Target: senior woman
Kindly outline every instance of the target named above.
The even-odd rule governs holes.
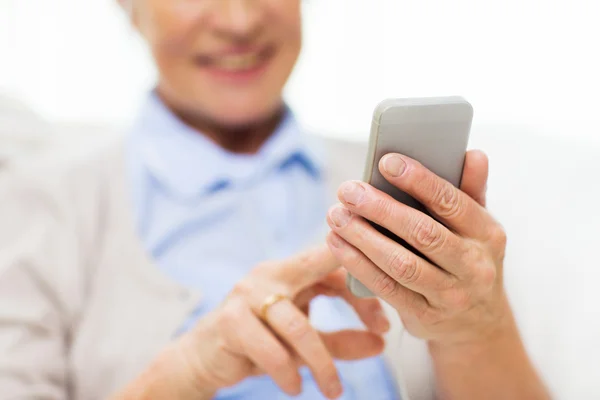
[[[350,181],[338,188],[339,204],[327,211],[327,192],[362,167],[356,148],[338,143],[318,143],[303,134],[282,101],[282,90],[301,49],[301,0],[122,0],[132,22],[150,46],[160,77],[126,142],[112,145],[85,157],[43,169],[44,174],[14,175],[3,185],[0,238],[0,394],[8,399],[98,399],[113,396],[122,399],[264,399],[287,398],[399,399],[404,396],[468,399],[540,399],[548,397],[524,350],[502,287],[502,268],[506,237],[484,208],[488,161],[481,152],[467,154],[462,190],[457,190],[405,156],[389,154],[379,166],[389,181],[425,204],[444,224],[396,202],[368,185]],[[356,299],[347,292],[342,265],[385,301],[389,319],[376,299]],[[376,221],[406,240],[428,257],[423,260],[376,232],[364,219]],[[425,343],[428,351],[402,369],[403,357],[418,343]],[[305,250],[317,238],[326,218],[331,230],[324,244]],[[436,379],[428,381],[414,372],[429,363]],[[423,342],[406,342],[399,354],[402,329]],[[357,165],[339,165],[342,155]],[[382,334],[389,330],[384,357]]]

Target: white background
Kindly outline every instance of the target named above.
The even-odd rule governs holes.
[[[600,2],[596,0],[305,0],[306,37],[304,54],[287,90],[289,100],[303,121],[312,128],[327,134],[361,138],[367,136],[372,108],[384,97],[464,95],[476,109],[476,126],[501,125],[545,134],[600,140]],[[49,120],[124,123],[132,118],[143,95],[152,84],[154,74],[144,48],[113,0],[0,0],[0,87],[20,96]]]

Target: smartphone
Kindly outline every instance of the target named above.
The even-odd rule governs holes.
[[[428,211],[414,199],[390,184],[381,174],[378,167],[380,159],[388,153],[399,153],[417,160],[434,173],[458,187],[460,186],[473,116],[473,107],[460,96],[449,97],[394,99],[385,100],[376,107],[373,118],[367,159],[363,181],[388,194],[398,201],[429,215]],[[349,275],[347,284],[352,293],[359,297],[373,297],[372,292],[353,276]],[[384,228],[372,223],[377,230],[401,244],[414,253],[425,258],[423,255],[403,240]]]

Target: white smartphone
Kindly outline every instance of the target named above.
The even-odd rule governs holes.
[[[390,195],[398,201],[430,215],[424,207],[414,199],[390,184],[381,174],[378,167],[380,159],[388,153],[399,153],[417,160],[434,173],[458,187],[460,186],[473,115],[473,108],[464,98],[452,97],[393,99],[383,101],[375,109],[370,137],[369,149],[365,168],[364,181]],[[347,285],[353,294],[360,297],[374,296],[369,289],[354,277],[349,275]],[[419,256],[424,256],[403,240],[380,226],[373,224],[376,229],[395,240]]]

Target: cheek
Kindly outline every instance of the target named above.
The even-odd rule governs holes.
[[[284,43],[290,52],[299,52],[300,50],[302,39],[302,23],[300,3],[299,0],[287,0],[282,2],[281,0],[273,0],[273,2],[278,4],[272,7],[273,11],[272,21],[273,20],[278,22],[277,26],[279,31],[275,33],[284,39]],[[282,8],[282,4],[287,5]]]
[[[147,42],[158,63],[167,65],[177,61],[177,57],[187,56],[193,44],[195,32],[195,28],[198,24],[199,17],[198,11],[188,7],[182,7],[168,6],[168,2],[160,1],[152,1],[149,3],[158,3],[154,7],[150,7],[140,22],[140,30]]]
[[[272,21],[269,28],[269,37],[275,38],[279,49],[279,53],[272,72],[275,79],[272,80],[272,84],[283,86],[295,64],[300,53],[302,45],[302,29],[300,8],[297,0],[288,0],[284,1],[278,0],[271,0],[278,4],[272,6],[268,21]],[[289,3],[293,3],[290,7]]]

